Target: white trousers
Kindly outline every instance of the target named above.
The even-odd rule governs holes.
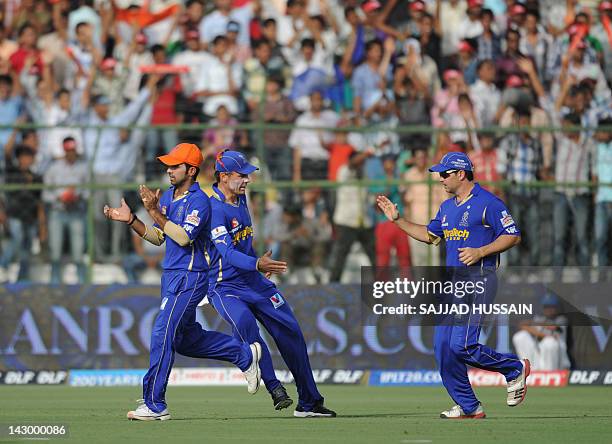
[[[545,370],[543,371],[566,369],[570,368],[570,362],[567,353],[567,346],[563,338],[552,336],[545,337],[541,341],[537,341],[531,334],[524,330],[521,330],[514,335],[512,339],[516,353],[520,359],[529,359],[534,370]]]

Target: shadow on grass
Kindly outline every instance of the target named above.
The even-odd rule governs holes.
[[[322,417],[308,418],[298,418],[291,416],[268,416],[246,417],[199,417],[173,418],[172,421],[201,421],[252,420],[291,420],[298,421],[302,420],[321,421],[330,421],[346,419],[365,418],[406,417],[431,417],[432,415],[428,413],[382,413],[378,414],[374,413],[372,414],[340,415],[335,418]]]

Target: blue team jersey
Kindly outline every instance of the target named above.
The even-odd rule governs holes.
[[[459,259],[459,253],[458,248],[465,247],[479,248],[492,242],[502,234],[519,236],[520,232],[504,203],[497,197],[476,183],[470,195],[459,205],[454,197],[443,202],[435,217],[427,226],[428,232],[437,239],[436,243],[443,238],[446,244],[446,266],[466,266]],[[472,266],[493,267],[498,266],[499,254],[485,257],[478,263]]]
[[[210,261],[209,283],[211,288],[215,287],[228,287],[236,289],[248,288],[259,291],[274,287],[274,283],[267,279],[256,269],[257,257],[253,247],[253,229],[245,195],[239,195],[237,204],[232,204],[225,201],[225,197],[215,184],[212,188],[210,202],[212,211],[211,224],[211,244],[208,250]]]
[[[165,236],[166,250],[162,266],[163,270],[171,270],[208,271],[209,266],[206,256],[207,247],[210,242],[209,234],[211,209],[208,197],[200,188],[199,184],[196,182],[183,194],[173,199],[175,187],[171,187],[161,196],[159,204],[161,213],[170,221],[183,228],[191,241],[189,245],[182,247],[168,236]],[[160,230],[156,223],[155,228]]]

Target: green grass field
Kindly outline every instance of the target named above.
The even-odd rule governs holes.
[[[340,416],[334,419],[298,419],[292,417],[292,410],[274,411],[265,389],[254,396],[249,396],[244,388],[198,387],[169,387],[167,395],[172,421],[132,422],[125,418],[126,411],[133,408],[140,393],[138,388],[5,387],[0,387],[0,423],[25,423],[66,422],[70,428],[69,442],[103,443],[216,443],[239,442],[296,443],[307,442],[388,443],[489,442],[560,443],[565,442],[612,443],[612,387],[530,388],[525,404],[515,408],[505,407],[505,388],[481,388],[476,391],[484,405],[488,418],[480,421],[452,421],[438,419],[438,412],[452,405],[443,388],[384,388],[353,386],[321,386],[329,407],[335,409]],[[295,386],[288,386],[289,391],[295,399]]]

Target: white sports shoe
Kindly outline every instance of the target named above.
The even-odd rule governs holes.
[[[527,378],[530,373],[530,361],[527,359],[521,360],[523,364],[523,369],[521,373],[517,378],[513,380],[508,382],[507,387],[507,405],[513,407],[511,406],[516,406],[522,402],[525,398],[527,390]]]
[[[168,410],[166,409],[159,413],[156,413],[149,409],[145,403],[144,404],[144,399],[140,399],[138,407],[133,411],[129,411],[127,414],[127,418],[131,420],[149,421],[150,420],[167,420],[171,419],[171,417]]]
[[[243,372],[248,384],[248,393],[255,394],[258,390],[260,385],[261,379],[261,372],[259,366],[259,362],[261,358],[262,353],[261,346],[257,341],[249,345],[252,353],[253,359],[248,369]]]
[[[447,411],[440,412],[440,418],[445,419],[485,419],[486,415],[483,408],[481,404],[479,404],[478,408],[473,412],[469,414],[465,414],[461,407],[458,405],[453,406],[452,408]]]

